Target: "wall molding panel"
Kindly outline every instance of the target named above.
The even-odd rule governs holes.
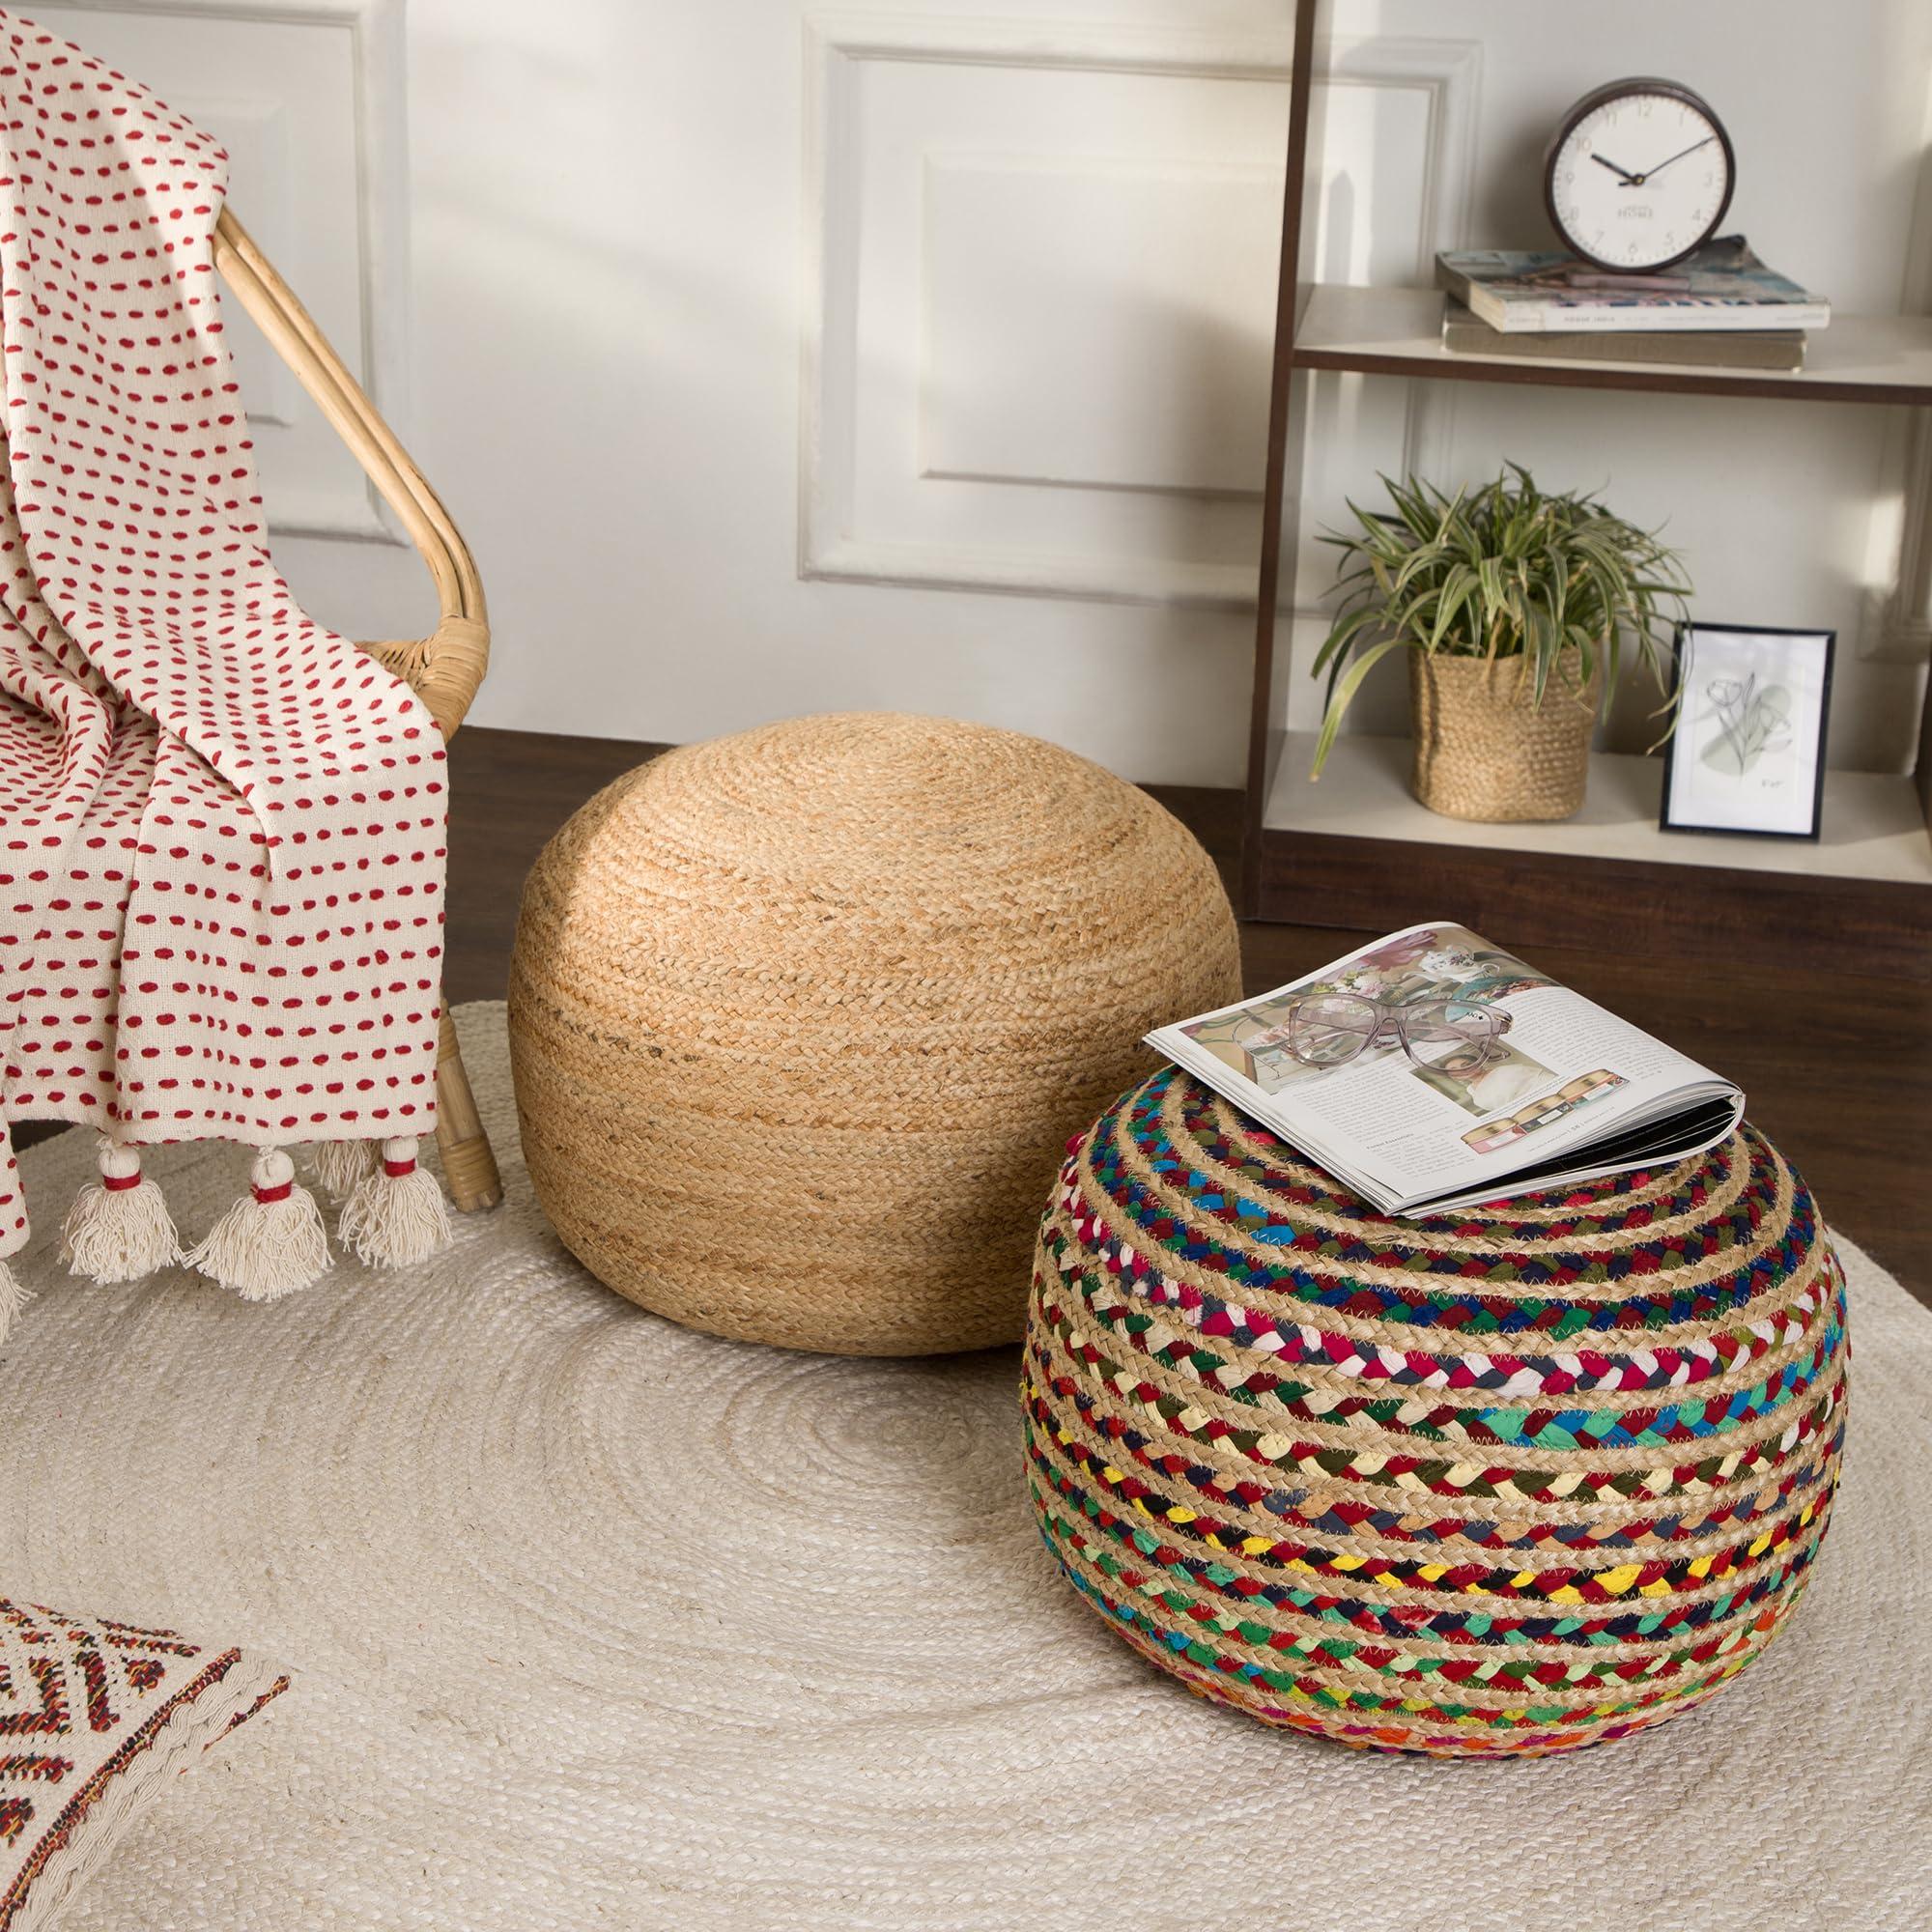
[[[1920,664],[1932,659],[1932,411],[1896,411],[1888,436],[1874,516],[1873,581],[1884,587],[1867,596],[1861,654],[1878,662]],[[1905,314],[1932,314],[1932,88],[1928,86],[1912,222],[1905,254],[1900,305]],[[1887,516],[1887,505],[1895,505],[1895,516]]]
[[[811,578],[1233,609],[1252,603],[1290,44],[1286,30],[1235,35],[1166,27],[823,13],[806,18],[805,277],[799,454],[799,574]],[[1474,43],[1392,37],[1324,46],[1331,119],[1347,118],[1351,141],[1322,185],[1329,242],[1354,278],[1428,281],[1435,253],[1463,233],[1474,180],[1480,55]],[[1440,384],[1344,404],[1382,467],[1441,465],[1454,423]],[[1377,165],[1399,186],[1398,216],[1371,238],[1355,215]]]
[[[1875,549],[1882,553],[1879,577],[1890,584],[1868,595],[1861,639],[1863,656],[1875,662],[1920,665],[1932,658],[1932,424],[1925,411],[1901,411],[1888,437],[1884,480],[1874,508]]]

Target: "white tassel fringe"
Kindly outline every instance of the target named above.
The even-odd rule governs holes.
[[[0,1259],[0,1344],[4,1342],[14,1319],[32,1298],[31,1293],[17,1280],[6,1259]]]
[[[311,1145],[308,1151],[320,1186],[334,1200],[345,1201],[362,1180],[377,1169],[375,1144],[364,1140],[320,1142]]]
[[[328,1269],[330,1257],[321,1212],[311,1192],[295,1182],[293,1163],[281,1148],[260,1149],[250,1173],[251,1192],[239,1200],[185,1260],[205,1275],[251,1301],[270,1301],[312,1285]]]
[[[158,1185],[143,1176],[138,1151],[117,1146],[103,1135],[97,1152],[101,1179],[82,1186],[63,1225],[61,1253],[71,1272],[103,1286],[140,1279],[182,1260],[177,1232]]]
[[[444,1249],[453,1237],[448,1208],[436,1179],[418,1165],[416,1140],[405,1137],[384,1142],[381,1161],[355,1186],[342,1208],[337,1231],[339,1239],[367,1264],[387,1266],[406,1265],[425,1261]]]

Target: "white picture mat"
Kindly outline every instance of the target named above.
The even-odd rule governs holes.
[[[1684,633],[1680,652],[1681,705],[1674,740],[1665,819],[1673,827],[1808,836],[1815,828],[1831,639],[1830,632],[1765,632],[1690,625]]]

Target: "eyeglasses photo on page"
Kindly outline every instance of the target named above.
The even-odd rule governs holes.
[[[1342,1066],[1373,1048],[1398,1045],[1414,1065],[1429,1071],[1458,1075],[1472,1072],[1502,1054],[1501,1037],[1512,1029],[1512,1016],[1507,1012],[1465,1000],[1431,999],[1395,1003],[1348,992],[1322,992],[1291,1003],[1283,1021],[1261,1037],[1257,1044],[1281,1044],[1302,1065],[1317,1068]]]

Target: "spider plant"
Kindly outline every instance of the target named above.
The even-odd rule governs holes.
[[[1394,510],[1366,510],[1350,501],[1359,530],[1321,537],[1343,553],[1336,581],[1343,599],[1311,671],[1328,678],[1325,712],[1313,765],[1318,777],[1348,707],[1374,664],[1397,647],[1463,658],[1521,661],[1518,676],[1531,680],[1537,709],[1554,678],[1570,701],[1588,702],[1600,668],[1605,697],[1615,691],[1625,639],[1662,691],[1666,686],[1663,649],[1691,587],[1677,553],[1604,507],[1593,495],[1545,494],[1523,467],[1511,463],[1492,482],[1448,495],[1425,481],[1380,477]]]

